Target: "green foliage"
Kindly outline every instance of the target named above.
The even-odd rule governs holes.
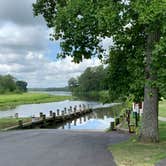
[[[73,92],[76,87],[77,89],[78,85],[78,80],[77,79],[72,77],[72,79],[71,77],[68,81],[68,86],[71,92]]]
[[[19,120],[22,120],[24,122],[22,123],[30,122],[33,120],[30,118],[0,118],[0,130],[2,130],[6,128],[18,125]]]
[[[19,90],[19,91],[23,92],[27,92],[27,82],[23,81],[16,81],[16,86]]]
[[[21,92],[26,92],[27,90],[27,83],[24,81],[18,81],[11,75],[3,75],[5,76],[0,75],[0,94],[9,93],[13,93],[18,92],[16,93]]]
[[[3,93],[8,92],[12,92],[16,89],[16,85],[15,82],[14,77],[13,77],[10,75],[6,75],[4,76],[0,76],[0,92]]]
[[[79,77],[75,78],[73,78],[69,79],[68,84],[69,88],[70,88],[74,95],[81,97],[92,98],[90,99],[101,100],[105,102],[109,100],[108,99],[107,93],[104,92],[104,90],[108,90],[107,75],[108,77],[108,68],[104,68],[101,64],[101,66],[95,67],[88,67]],[[99,92],[102,91],[103,91],[103,92]]]
[[[159,116],[164,117],[166,118],[166,100],[163,100],[159,102]]]
[[[160,143],[156,144],[145,144],[138,142],[136,137],[133,137],[129,140],[125,142],[122,142],[122,143],[110,146],[109,148],[113,155],[117,164],[117,165],[132,166],[140,166],[144,165],[148,166],[152,166],[158,162],[162,159],[166,157],[165,149],[166,147],[166,122],[161,122],[160,120],[159,125],[159,127]]]
[[[96,0],[66,0],[64,4],[60,1],[56,0],[47,2],[46,0],[37,0],[36,4],[34,4],[34,8],[35,14],[42,14],[46,20],[54,29],[52,36],[55,40],[60,39],[62,51],[61,57],[71,56],[76,63],[80,62],[84,58],[90,58],[96,54],[100,58],[104,56],[102,47],[100,43],[101,40],[106,37],[112,37],[114,45],[110,47],[109,54],[107,57],[110,67],[109,79],[111,99],[119,98],[124,99],[132,94],[135,101],[141,101],[145,95],[144,107],[147,108],[144,112],[143,124],[147,124],[154,123],[152,118],[144,117],[149,114],[156,119],[156,124],[153,126],[157,126],[157,113],[158,93],[165,98],[166,86],[166,77],[165,73],[166,65],[166,4],[166,0],[131,0],[127,1],[103,0],[102,1]],[[151,138],[151,125],[145,127],[144,125],[141,127],[146,129],[146,133]],[[158,141],[157,127],[154,127],[155,134],[153,140]],[[155,104],[153,114],[151,110],[152,99],[153,99]],[[150,91],[151,97],[147,95]],[[91,86],[94,90],[95,85]],[[141,133],[143,138],[145,134]]]
[[[147,81],[148,74],[145,75],[145,67],[147,64],[145,56],[147,45],[147,40],[148,36],[156,32],[159,32],[159,40],[153,41],[151,46],[150,46],[153,51],[152,61],[149,62],[150,68],[148,72],[152,78],[155,72],[157,72],[157,80],[151,80],[149,86],[159,88],[161,96],[166,96],[165,79],[166,58],[165,54],[166,46],[166,26],[165,22],[166,16],[166,1],[164,0],[156,1],[158,0],[150,0],[146,1],[140,0],[131,1],[89,0],[67,0],[63,1],[57,0],[52,1],[42,0],[38,0],[33,6],[35,15],[43,15],[48,25],[54,29],[52,36],[53,40],[61,39],[61,44],[62,52],[61,57],[71,56],[75,62],[80,62],[84,58],[89,58],[94,55],[98,55],[99,58],[104,55],[100,42],[102,38],[109,37],[113,37],[114,45],[110,48],[110,52],[108,57],[110,66],[109,78],[111,100],[119,98],[124,99],[130,94],[134,94],[134,100],[137,101],[142,100],[143,96],[143,90],[144,86]]]
[[[58,96],[42,93],[22,93],[20,94],[6,94],[0,95],[0,107],[5,109],[6,108],[11,107],[22,104],[41,103],[43,103],[54,102],[61,101],[73,98],[70,96]]]
[[[67,86],[65,87],[56,87],[42,88],[28,88],[28,91],[67,91],[68,92],[69,91],[69,87]]]

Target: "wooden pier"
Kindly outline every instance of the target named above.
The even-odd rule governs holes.
[[[32,117],[32,121],[31,122],[23,123],[22,119],[21,121],[20,119],[17,126],[10,127],[4,130],[8,131],[7,130],[24,129],[42,128],[47,128],[48,126],[55,125],[59,125],[77,118],[82,117],[82,116],[92,112],[92,111],[93,110],[88,107],[87,109],[85,105],[80,105],[77,107],[76,105],[74,108],[70,107],[69,109],[66,108],[65,107],[63,111],[60,111],[58,108],[55,112],[51,110],[48,117],[46,117],[46,115],[41,112],[40,111],[39,117]]]

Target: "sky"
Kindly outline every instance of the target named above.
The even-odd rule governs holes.
[[[56,58],[57,54],[60,50],[59,42],[51,42],[49,39],[49,35],[50,31],[47,27],[42,17],[34,17],[32,10],[32,4],[36,0],[0,0],[0,75],[11,74],[19,80],[23,80],[28,82],[28,88],[37,87],[43,88],[46,87],[61,87],[66,86],[68,81],[71,77],[75,77],[79,75],[88,67],[96,66],[102,63],[96,58],[89,60],[85,60],[79,64],[75,64],[71,62],[71,58],[67,58],[62,60]],[[104,47],[107,48],[110,40],[106,38],[103,42]]]

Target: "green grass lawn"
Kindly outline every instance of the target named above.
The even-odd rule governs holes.
[[[163,158],[166,158],[166,122],[163,122],[159,121],[159,129],[160,139],[160,143],[154,144],[145,144],[138,142],[137,141],[136,136],[134,136],[129,140],[125,142],[118,144],[113,145],[109,147],[110,150],[113,154],[115,160],[118,166],[154,166],[155,164],[156,163]],[[166,108],[166,101],[162,101],[161,103],[160,101],[159,108],[160,116],[165,116]],[[125,122],[124,127],[128,128]],[[132,116],[131,115],[131,120],[133,120]]]
[[[30,122],[31,120],[31,118],[0,118],[0,130],[10,127],[18,125],[18,121],[21,120],[23,120],[23,123]]]
[[[166,117],[166,100],[162,100],[164,101],[160,101],[159,106],[159,116],[164,117]]]
[[[25,93],[21,94],[8,94],[0,95],[0,108],[5,107],[3,108],[8,107],[10,107],[22,104],[40,103],[54,102],[61,101],[68,99],[70,99],[73,97],[69,96],[57,96],[41,93]],[[3,110],[2,108],[1,110]]]
[[[133,137],[129,140],[125,142],[119,144],[113,145],[110,147],[109,148],[110,150],[113,154],[115,160],[118,166],[152,166],[161,159],[166,157],[166,122],[160,122],[160,143],[156,144],[146,144],[140,143],[136,141],[135,137]]]

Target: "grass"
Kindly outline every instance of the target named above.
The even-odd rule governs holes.
[[[166,100],[162,100],[164,101],[160,101],[159,106],[159,116],[164,117],[166,117]]]
[[[118,166],[153,166],[160,160],[164,158],[166,158],[166,122],[163,122],[159,121],[159,127],[160,143],[156,144],[145,144],[138,142],[137,141],[136,136],[134,136],[129,140],[128,141],[113,145],[110,147],[109,148],[113,155],[116,162]],[[165,116],[166,108],[166,101],[161,101],[159,107],[160,116]],[[128,127],[124,125],[124,127],[125,127],[127,128]],[[130,119],[133,120],[133,118]]]
[[[166,122],[160,122],[160,143],[156,144],[145,144],[137,142],[135,137],[133,137],[129,140],[125,142],[111,146],[110,149],[113,154],[115,160],[118,166],[154,166],[154,164],[163,158],[165,158],[166,156]]]
[[[26,104],[41,103],[54,102],[61,101],[73,98],[70,96],[56,96],[48,94],[38,93],[24,93],[22,94],[8,94],[0,95],[0,108],[3,108],[11,107],[22,104]],[[0,109],[2,110],[4,109]]]
[[[0,130],[10,127],[18,125],[18,121],[21,120],[23,120],[23,123],[28,122],[32,121],[31,120],[31,118],[1,118],[0,121]]]

